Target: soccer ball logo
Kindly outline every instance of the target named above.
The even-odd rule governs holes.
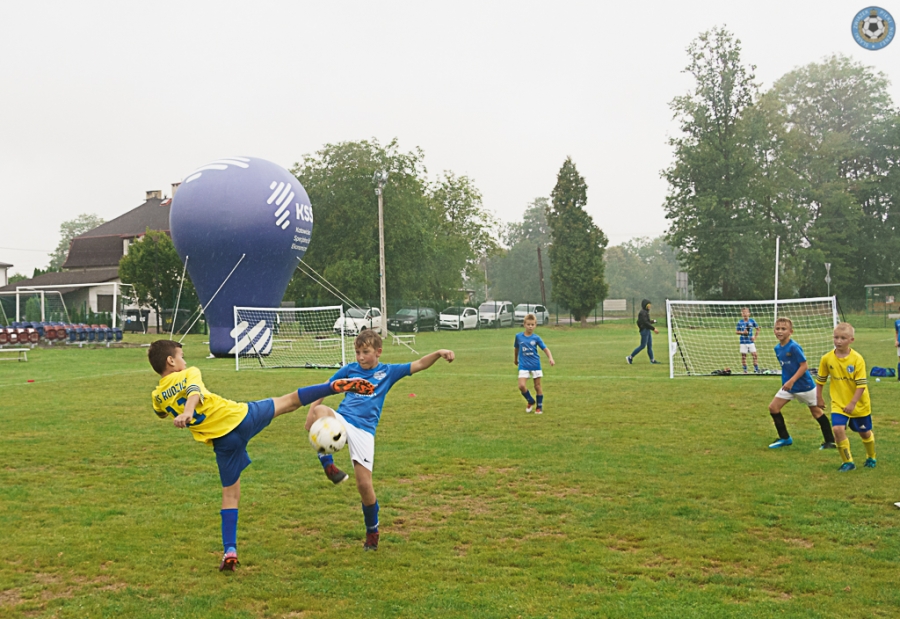
[[[858,27],[860,36],[865,40],[871,43],[879,43],[888,35],[888,26],[884,19],[879,16],[876,10],[872,10],[868,16],[859,21]]]
[[[310,443],[316,450],[319,454],[332,454],[343,449],[346,444],[347,438],[346,430],[341,422],[334,417],[327,416],[319,419],[311,426],[309,436]]]

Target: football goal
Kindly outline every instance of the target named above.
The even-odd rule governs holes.
[[[234,307],[234,327],[230,335],[234,338],[234,346],[229,353],[235,355],[236,369],[295,368],[340,368],[346,363],[345,340],[343,329],[344,315],[342,306],[303,308],[268,308]]]
[[[667,317],[670,376],[706,376],[720,374],[742,374],[741,335],[738,331],[738,322],[742,320],[742,308],[749,308],[750,318],[758,325],[755,342],[760,374],[781,374],[780,364],[774,353],[774,347],[778,343],[774,335],[774,320],[781,316],[791,318],[794,326],[794,340],[800,344],[808,360],[811,372],[815,373],[820,357],[833,349],[832,330],[839,321],[835,297],[771,301],[681,301],[667,300]],[[752,354],[747,353],[747,364],[750,374],[754,373]]]

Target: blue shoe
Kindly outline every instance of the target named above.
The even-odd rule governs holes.
[[[628,364],[632,364],[632,359],[631,355],[627,355],[629,356],[626,356],[626,360]]]
[[[660,364],[660,362],[654,359],[649,362],[652,364]]]
[[[856,465],[852,462],[846,462],[842,464],[843,465],[839,468],[839,472],[846,472],[851,471],[856,469]]]
[[[864,464],[864,467],[869,468],[875,468],[876,466],[876,459],[872,458],[867,458]]]
[[[779,448],[792,445],[793,442],[791,437],[784,439],[779,438],[768,446],[771,449]]]

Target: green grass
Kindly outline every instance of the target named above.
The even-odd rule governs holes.
[[[896,617],[900,606],[896,577],[900,561],[900,513],[892,504],[900,499],[897,381],[871,383],[879,468],[838,475],[838,454],[817,450],[822,435],[804,407],[792,403],[784,411],[796,445],[779,451],[765,448],[775,434],[766,407],[780,383],[777,377],[668,379],[667,365],[650,366],[645,355],[628,367],[623,359],[639,339],[630,325],[540,329],[558,364],[545,370],[545,415],[526,415],[516,384],[511,330],[418,335],[420,353],[448,346],[458,358],[398,383],[388,397],[378,436],[375,485],[381,505],[382,539],[378,553],[363,553],[363,518],[353,480],[334,488],[324,476],[303,432],[305,410],[278,419],[249,445],[254,464],[244,472],[239,533],[240,568],[234,574],[220,575],[219,488],[213,451],[152,414],[148,395],[157,382],[141,349],[38,349],[29,354],[29,362],[0,364],[2,440],[0,472],[0,617],[48,617],[539,618],[612,617]],[[310,370],[234,371],[232,361],[208,360],[199,335],[186,345],[187,362],[201,367],[208,389],[235,400],[260,399],[328,378],[330,372]],[[871,365],[895,365],[892,330],[859,330],[856,345]],[[388,346],[382,359],[390,363],[413,360],[407,349]],[[865,455],[857,436],[850,438],[858,461]],[[341,452],[336,462],[348,470],[347,453]],[[664,351],[664,333],[655,340]]]

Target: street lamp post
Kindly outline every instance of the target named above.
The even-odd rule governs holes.
[[[825,281],[827,285],[828,289],[828,295],[830,298],[830,286],[831,280],[830,273],[831,263],[825,263],[826,270],[826,274]]]
[[[386,332],[387,311],[386,300],[385,266],[384,245],[383,199],[383,189],[388,177],[388,172],[384,170],[374,172],[373,181],[376,185],[375,192],[378,198],[379,251],[380,299],[382,319],[381,333],[383,336]]]

